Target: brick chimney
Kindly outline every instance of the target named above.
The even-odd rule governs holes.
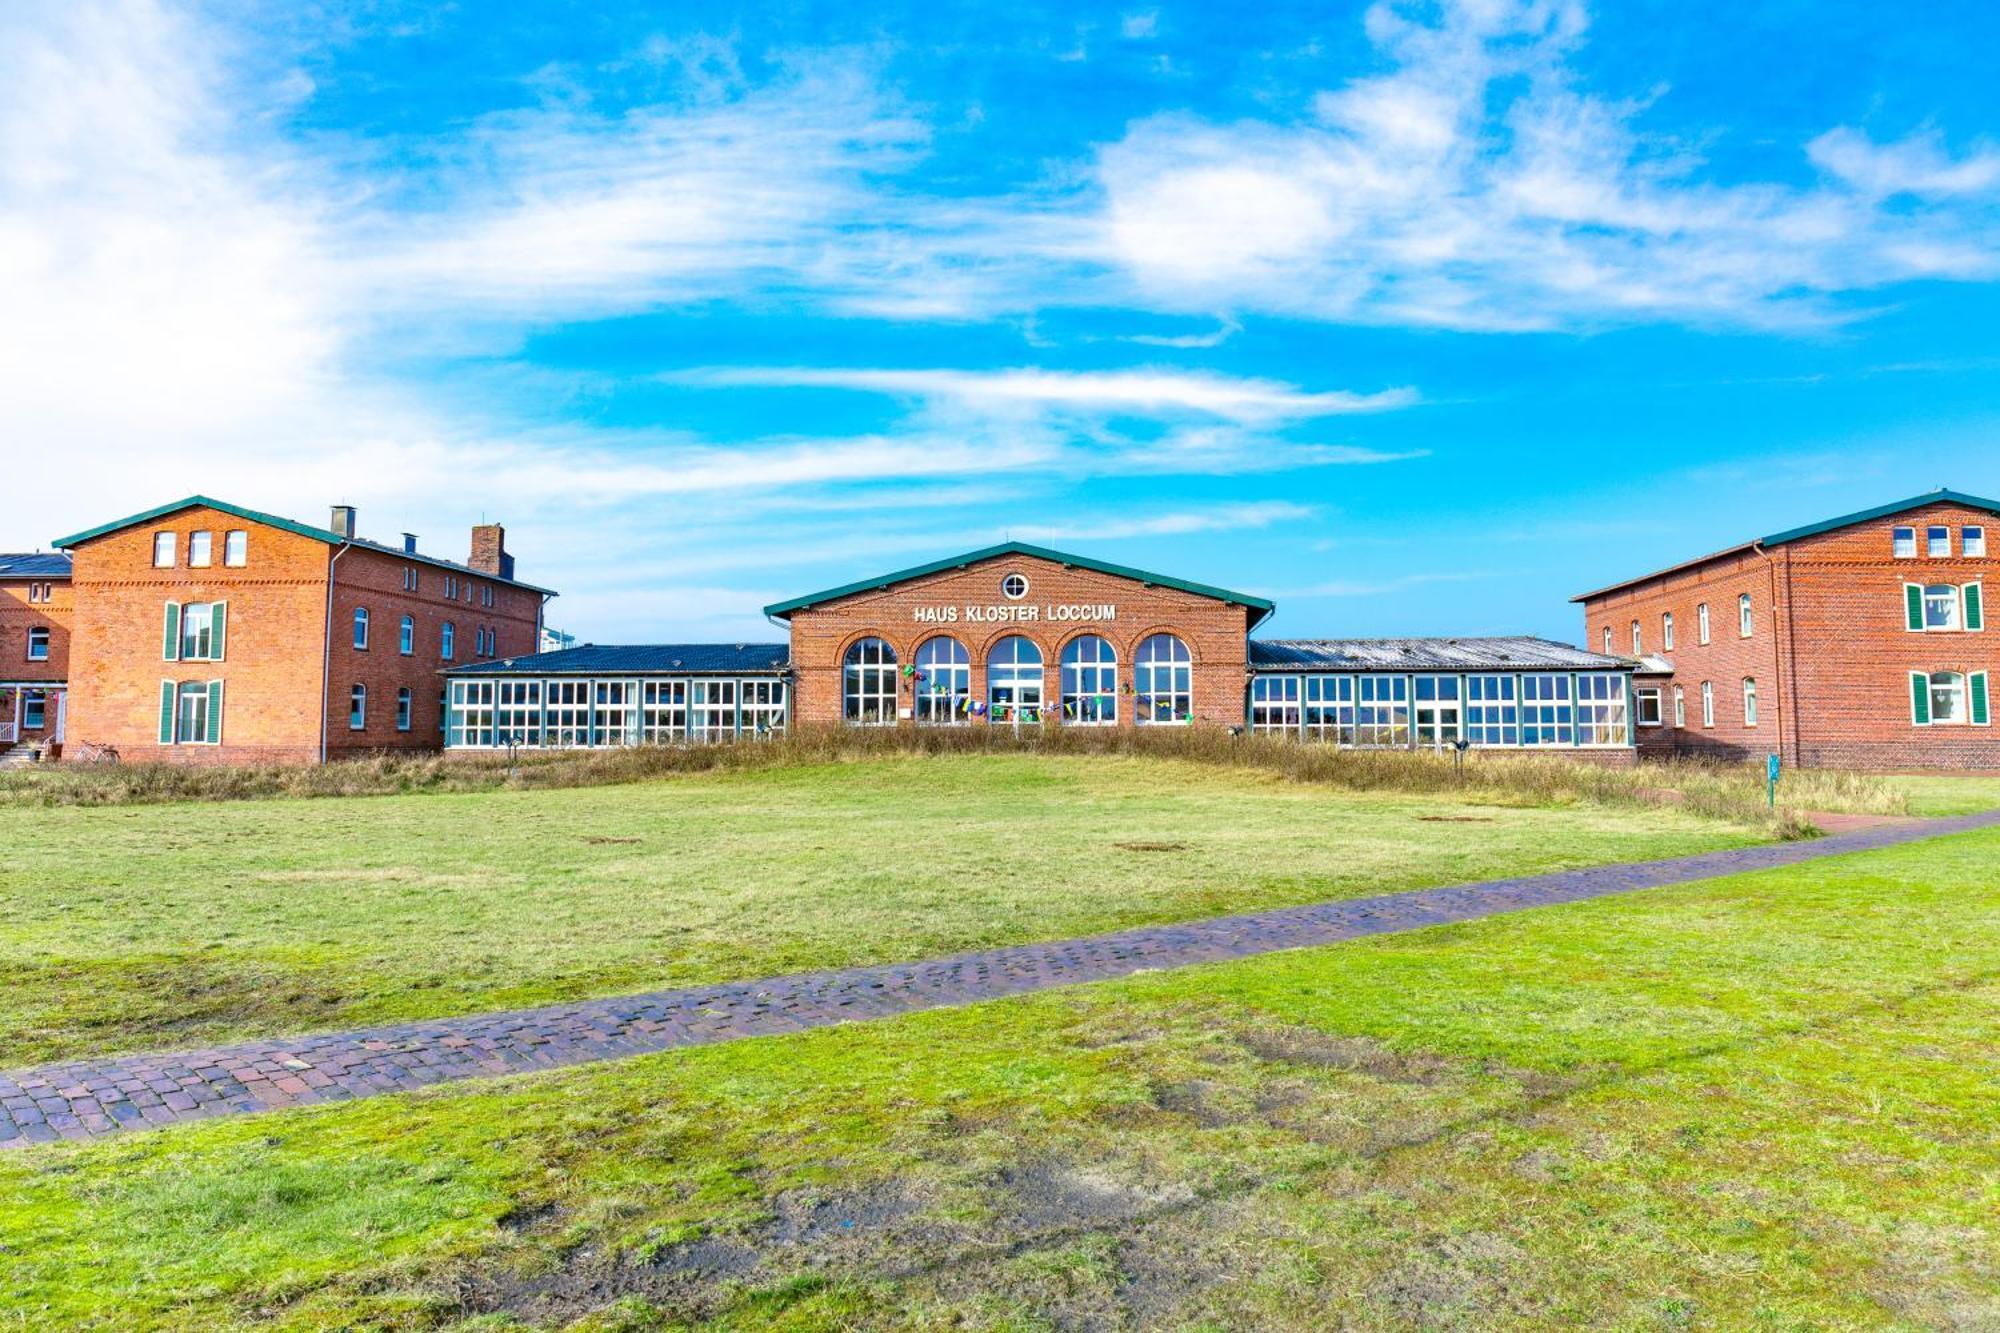
[[[474,526],[471,533],[471,550],[467,564],[470,568],[510,580],[514,577],[514,559],[506,552],[504,544],[504,526],[496,524]]]
[[[343,505],[336,505],[331,507],[330,528],[338,536],[345,539],[353,539],[356,535],[356,511],[353,506]]]

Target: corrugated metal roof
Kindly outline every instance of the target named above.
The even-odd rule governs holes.
[[[1286,640],[1250,640],[1249,658],[1252,671],[1523,670],[1546,669],[1583,670],[1630,669],[1634,664],[1628,659],[1589,652],[1572,646],[1531,636],[1496,637]]]
[[[743,644],[586,645],[563,650],[476,663],[448,670],[447,675],[505,674],[536,675],[571,674],[608,675],[728,675],[771,674],[785,671],[789,664],[789,645],[781,643]]]
[[[72,573],[72,559],[66,553],[0,553],[0,578],[27,578],[68,579]]]

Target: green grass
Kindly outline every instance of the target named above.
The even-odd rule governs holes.
[[[1981,1328],[2000,1322],[2000,1069],[1999,831],[1770,872],[924,1015],[338,1107],[312,1109],[0,1156],[0,1316],[23,1328],[790,1328],[1260,1327]]]
[[[1760,833],[1668,807],[1497,804],[1520,796],[1476,790],[1466,798],[1343,790],[1265,771],[1140,756],[1015,754],[917,756],[710,772],[614,786],[319,800],[0,808],[0,1045],[10,1066],[103,1051],[194,1045],[252,1035],[441,1015],[946,952],[1371,893],[1748,844]]]
[[[1905,796],[1911,814],[1937,817],[1968,814],[2000,807],[2000,776],[1945,774],[1899,774],[1883,776],[1879,781]]]

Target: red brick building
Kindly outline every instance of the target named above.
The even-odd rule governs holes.
[[[352,507],[336,507],[324,529],[197,495],[73,535],[56,543],[71,553],[74,597],[67,728],[73,747],[110,746],[124,759],[194,763],[309,762],[373,751],[437,749],[443,738],[442,668],[534,650],[547,591],[517,580],[499,525],[475,527],[466,563],[424,555],[410,534],[396,547],[359,538]]]
[[[1812,766],[2000,768],[2000,744],[1991,725],[1990,683],[2000,655],[1984,626],[1984,578],[1992,569],[1988,532],[2000,503],[1944,490],[1763,537],[1673,567],[1581,594],[1589,646],[1643,660],[1635,681],[1641,754],[1706,753],[1733,759],[1778,752],[1788,763]]]
[[[1631,761],[1630,661],[1536,639],[1252,640],[1248,634],[1275,609],[1262,598],[1023,543],[1007,543],[773,604],[765,614],[789,622],[790,643],[597,646],[462,666],[451,671],[451,749],[611,745],[770,734],[796,721],[867,726],[1141,727],[1214,725],[1357,747],[1541,749],[1621,763]]]
[[[64,741],[67,706],[67,680],[73,607],[70,557],[62,553],[0,554],[0,763],[19,762],[34,754],[53,753]]]

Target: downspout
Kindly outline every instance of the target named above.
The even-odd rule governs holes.
[[[787,647],[787,666],[784,678],[787,684],[785,705],[787,734],[791,734],[796,720],[797,663],[793,660],[790,649],[793,626],[790,621],[765,613],[767,622],[784,631]]]
[[[350,546],[343,542],[330,555],[323,637],[323,662],[320,747],[319,761],[323,766],[328,759],[331,656],[333,637],[331,627],[337,561]]]

